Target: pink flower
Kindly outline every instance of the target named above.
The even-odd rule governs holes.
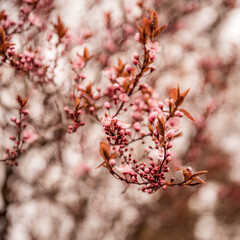
[[[158,44],[158,42],[154,42],[148,41],[148,43],[146,45],[146,49],[153,52],[158,53],[161,49]]]
[[[133,126],[134,130],[139,131],[140,131],[141,127],[140,123],[139,122],[135,122]]]
[[[177,117],[172,117],[174,118],[170,118],[166,123],[167,128],[170,129],[175,130],[173,131],[178,131],[181,126],[180,125],[180,119]]]
[[[123,173],[124,174],[129,174],[133,172],[132,167],[131,169],[131,164],[129,165],[128,163],[127,165],[123,165],[115,168],[118,170],[118,171]]]
[[[133,71],[132,70],[132,66],[129,64],[128,63],[125,67],[125,70],[129,72]]]
[[[112,121],[112,118],[108,116],[103,118],[102,119],[101,121],[103,126],[106,127],[110,126]]]
[[[113,167],[116,163],[115,159],[110,159],[109,161],[109,165]]]
[[[42,28],[43,24],[39,17],[38,18],[35,14],[31,13],[28,18],[29,22],[33,25],[34,25],[39,28]]]
[[[138,33],[136,33],[135,38],[136,41],[139,42],[140,42],[140,34]]]
[[[169,138],[173,138],[175,135],[175,131],[173,130],[171,130],[167,132],[167,137]]]
[[[130,34],[134,33],[135,29],[129,24],[124,24],[123,27],[124,30],[127,35],[132,35]]]
[[[84,164],[80,164],[79,167],[78,165],[75,171],[76,176],[80,177],[86,175],[88,175],[90,171],[90,167],[88,165]]]
[[[124,123],[124,122],[116,118],[113,119],[117,119],[117,125],[123,129],[127,129],[132,125],[130,124]]]
[[[151,124],[156,118],[158,114],[155,110],[153,113],[152,111],[149,115],[148,119]]]
[[[136,111],[132,113],[132,118],[133,118],[138,121],[140,121],[142,118],[142,113],[140,111]]]
[[[133,59],[139,60],[140,55],[138,53],[134,53],[133,55]]]
[[[77,54],[74,61],[72,62],[73,66],[72,68],[75,69],[81,69],[85,66],[85,62],[81,56]]]
[[[105,102],[104,104],[104,108],[109,109],[111,108],[111,104],[109,102]]]
[[[146,48],[149,52],[149,55],[151,60],[155,60],[156,58],[156,54],[160,51],[160,47],[159,47],[157,42],[154,42],[148,41],[147,45],[146,43]]]
[[[113,40],[114,39],[110,39],[106,42],[105,47],[108,51],[112,53],[116,52],[118,48],[117,47]]]
[[[129,99],[128,95],[125,93],[123,93],[119,95],[119,99],[123,102],[127,102]]]
[[[30,130],[24,130],[23,133],[23,137],[26,141],[26,142],[30,144],[34,142],[38,137],[38,136],[33,130],[29,129]]]
[[[112,66],[111,68],[104,70],[103,73],[110,81],[112,81],[116,79],[116,72],[114,68]]]

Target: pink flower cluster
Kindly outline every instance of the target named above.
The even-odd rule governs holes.
[[[131,89],[132,85],[131,83],[132,81],[132,77],[116,77],[116,74],[114,69],[112,68],[105,71],[105,74],[108,75],[109,79],[111,82],[108,86],[104,94],[104,95],[108,97],[109,101],[109,102],[113,101],[114,105],[118,105],[119,102],[124,102],[124,103],[129,101],[129,97],[127,93],[126,85],[128,85],[129,88],[127,89]],[[112,108],[111,104],[109,108]]]
[[[130,129],[129,130],[130,124],[125,123],[120,120],[116,117],[112,118],[106,114],[105,117],[103,117],[101,121],[106,135],[107,135],[107,139],[110,145],[113,145],[120,146],[120,148],[122,148],[126,145],[128,145],[128,136],[131,136],[132,133]]]
[[[37,136],[32,132],[31,135],[29,131],[27,134],[27,130],[25,130],[27,126],[26,119],[26,117],[29,113],[29,111],[25,109],[21,108],[20,107],[19,114],[19,118],[13,117],[10,118],[11,122],[13,122],[17,128],[17,132],[16,135],[12,135],[8,138],[14,143],[12,149],[8,148],[7,147],[5,151],[6,153],[4,160],[7,165],[12,165],[18,166],[17,158],[18,160],[18,158],[24,150],[23,149],[25,142],[30,141],[31,143],[36,140]]]
[[[69,107],[65,107],[64,110],[67,115],[67,118],[73,120],[73,123],[68,126],[68,133],[72,133],[77,131],[76,130],[80,127],[85,125],[85,122],[80,120],[80,116],[83,112],[83,110],[79,109],[77,111],[75,110],[70,110]]]
[[[158,42],[156,42],[148,41],[146,45],[146,48],[149,52],[149,56],[151,61],[152,61],[156,60],[157,56],[157,53],[159,53],[161,49],[158,44]]]
[[[37,54],[39,52],[35,51],[26,51],[23,53],[17,53],[14,48],[13,46],[10,46],[7,51],[7,56],[2,60],[6,61],[8,59],[13,68],[20,72],[25,72],[30,73],[34,82],[39,83],[49,82],[50,80],[47,75],[47,67],[43,64],[42,59],[42,57]]]

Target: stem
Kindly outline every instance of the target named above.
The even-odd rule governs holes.
[[[128,144],[128,145],[134,142],[141,140],[146,137],[151,136],[151,134],[146,134],[148,135],[145,135],[141,137],[131,140]]]
[[[139,80],[142,76],[143,75],[143,71],[144,71],[148,62],[148,58],[146,59],[145,57],[147,52],[146,47],[144,44],[144,61],[140,71],[136,76],[135,78],[133,87],[128,94],[128,97],[131,96],[135,88],[136,87]],[[116,113],[113,116],[113,118],[117,116],[122,109],[125,103],[126,102],[122,102]]]

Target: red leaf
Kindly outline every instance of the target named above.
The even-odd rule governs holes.
[[[164,119],[162,116],[160,120],[159,116],[157,116],[158,120],[158,122],[160,130],[160,134],[164,137],[165,133],[165,124]]]
[[[184,92],[180,95],[183,96],[185,98],[188,93],[190,90],[190,88],[188,89]]]
[[[80,99],[77,97],[76,96],[75,103],[75,110],[78,110],[79,109]]]
[[[183,109],[179,109],[180,112],[181,110],[182,114],[183,112],[185,116],[186,116],[193,121],[195,121],[195,120],[187,110]]]
[[[151,36],[151,22],[148,18],[144,18],[142,23],[143,31],[149,36]]]
[[[170,94],[170,96],[175,102],[178,98],[178,92],[176,88],[172,88],[174,89],[171,89]]]
[[[155,30],[158,26],[158,15],[156,11],[154,11],[156,10],[152,11],[151,16],[151,25],[152,29],[154,29]]]
[[[110,156],[110,146],[105,142],[101,142],[100,145],[100,154],[105,161],[108,161]]]
[[[28,99],[26,98],[25,97],[22,101],[22,107],[24,107],[27,103]]]
[[[18,103],[22,106],[22,99],[20,95],[19,96],[18,94],[16,99]]]
[[[180,96],[176,101],[175,103],[176,107],[180,106],[183,102],[184,101],[184,97],[182,96]]]

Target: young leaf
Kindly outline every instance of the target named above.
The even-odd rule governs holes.
[[[118,155],[118,153],[112,153],[109,158],[110,159],[115,159]]]
[[[0,31],[0,47],[3,43],[4,45],[5,39],[5,33],[3,28],[1,26]]]
[[[79,109],[80,99],[77,97],[76,96],[75,103],[75,109],[78,110]]]
[[[156,11],[154,11],[156,10],[152,11],[151,16],[151,26],[154,31],[158,26],[158,15]]]
[[[22,106],[22,99],[20,95],[19,96],[18,94],[16,99],[20,106]]]
[[[84,59],[88,59],[89,57],[89,52],[86,46],[84,49]]]
[[[110,152],[110,146],[105,142],[101,142],[100,145],[100,154],[103,158],[106,162],[107,161],[109,160]]]
[[[188,89],[184,92],[180,95],[185,98],[188,93],[190,90],[190,88]]]
[[[176,100],[175,104],[177,108],[179,106],[181,105],[182,105],[182,104],[184,100],[184,98],[185,97],[181,96]]]
[[[193,121],[195,121],[195,120],[187,110],[183,109],[179,109],[179,111],[180,111],[187,117]]]
[[[157,116],[158,120],[158,124],[160,129],[158,130],[160,130],[160,134],[164,137],[165,133],[165,123],[163,117],[159,118],[161,117]]]
[[[148,18],[144,18],[142,23],[143,31],[149,36],[151,36],[151,22]]]
[[[166,28],[168,24],[166,24],[160,27],[160,32],[163,32],[165,28]]]
[[[178,90],[176,88],[172,88],[174,89],[171,89],[170,93],[170,97],[176,102],[176,101],[178,98]]]
[[[28,99],[26,98],[25,97],[22,101],[22,107],[24,107],[27,103]]]

